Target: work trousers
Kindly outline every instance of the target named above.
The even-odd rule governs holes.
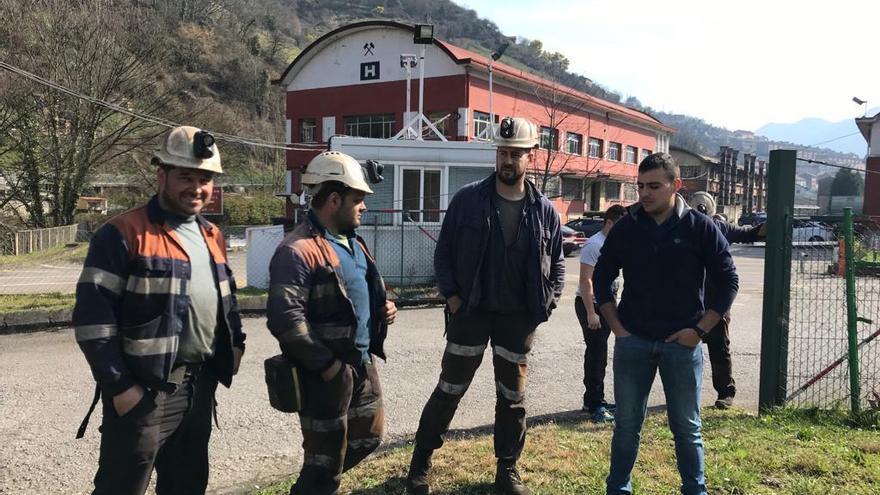
[[[306,372],[302,373],[305,399],[304,409],[299,413],[303,438],[304,460],[298,479],[290,491],[290,495],[337,495],[342,473],[355,466],[379,446],[383,434],[384,416],[381,387],[376,369],[373,362],[354,366],[345,364],[334,378],[325,382],[317,372]]]
[[[527,355],[531,349],[536,326],[527,313],[503,314],[476,310],[467,314],[454,314],[450,316],[447,328],[447,344],[442,358],[440,378],[422,413],[416,435],[417,447],[428,450],[440,448],[461,399],[464,395],[481,363],[484,352],[488,344],[492,344],[496,394],[494,441],[495,456],[500,460],[513,461],[519,458],[525,442],[526,428],[525,394],[527,379]]]
[[[212,429],[211,421],[217,382],[216,374],[206,365],[187,365],[181,383],[173,393],[147,390],[142,400],[130,411],[121,417],[116,413],[111,397],[103,396],[103,413],[99,465],[94,481],[95,487],[92,495],[142,495],[146,492],[154,467],[157,474],[156,495],[196,495],[205,493],[209,474],[208,445]]]

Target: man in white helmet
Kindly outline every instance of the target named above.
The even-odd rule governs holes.
[[[527,374],[527,355],[530,351],[536,326],[548,319],[562,292],[564,273],[560,219],[549,200],[525,177],[526,170],[534,165],[538,140],[538,127],[527,119],[506,117],[502,120],[494,138],[497,148],[495,173],[481,181],[467,185],[457,193],[449,204],[435,251],[435,272],[439,290],[447,302],[447,344],[442,360],[439,382],[424,408],[416,437],[416,444],[406,482],[408,494],[429,494],[428,477],[432,452],[440,447],[459,403],[480,364],[487,345],[492,344],[496,386],[495,451],[497,461],[495,488],[501,494],[530,494],[515,466],[524,446],[526,430],[525,393]]]
[[[364,241],[354,233],[366,208],[364,198],[373,192],[366,181],[360,164],[353,157],[334,151],[318,154],[307,166],[302,181],[311,191],[311,208],[306,218],[278,245],[270,265],[270,285],[267,309],[267,326],[279,342],[283,355],[295,364],[301,373],[304,404],[299,414],[303,437],[304,459],[300,475],[289,493],[305,495],[337,495],[342,473],[356,465],[379,446],[383,432],[384,414],[381,389],[373,355],[385,359],[383,345],[389,324],[393,323],[397,311],[393,302],[387,301],[383,281]]]
[[[217,382],[230,386],[245,347],[235,295],[236,288],[226,255],[226,243],[219,229],[199,215],[211,196],[214,175],[222,173],[219,151],[211,135],[192,126],[173,128],[162,140],[152,160],[157,166],[158,193],[147,204],[114,217],[94,234],[78,285],[73,318],[76,339],[86,358],[97,384],[92,410],[103,396],[103,414],[99,463],[93,494],[140,495],[146,492],[154,467],[157,472],[156,494],[204,494],[208,479],[208,448]],[[79,429],[78,438],[85,433],[88,415]]]
[[[729,311],[722,315],[722,319],[702,339],[707,345],[712,373],[713,388],[717,391],[716,408],[723,409],[728,409],[732,407],[736,393],[736,385],[733,375],[732,356],[730,350],[729,330],[731,323],[731,316]],[[736,226],[728,222],[724,216],[716,212],[716,202],[711,195],[703,191],[697,191],[692,196],[689,202],[689,206],[710,217],[729,243],[752,243],[760,241],[766,237],[766,227],[764,223],[752,226]],[[711,299],[715,293],[715,287],[711,279],[707,277],[705,287],[706,298]]]

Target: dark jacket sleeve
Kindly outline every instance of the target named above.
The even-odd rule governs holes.
[[[602,305],[606,303],[615,301],[613,291],[613,282],[617,278],[622,267],[621,244],[624,233],[620,221],[611,230],[606,238],[600,253],[601,253],[594,269],[592,279],[594,295],[598,305]]]
[[[95,379],[105,396],[113,397],[133,386],[135,382],[124,359],[119,331],[119,315],[121,310],[122,298],[128,278],[128,248],[119,230],[113,224],[104,224],[92,238],[82,272],[76,287],[76,300],[72,318],[76,340],[88,363]]]
[[[749,226],[736,226],[724,221],[713,218],[713,221],[729,244],[738,243],[750,243],[757,242],[761,239],[758,234],[761,225]]]
[[[231,310],[228,317],[233,346],[238,348],[243,351],[245,347],[246,334],[243,332],[237,298],[237,285],[227,257],[226,265],[229,275],[230,298],[231,306]],[[219,238],[219,243],[224,253],[228,252],[225,238],[222,232],[218,232]]]
[[[706,308],[713,310],[722,315],[728,312],[738,292],[738,277],[732,257],[729,251],[729,244],[721,231],[714,222],[706,222],[702,232],[702,245],[705,258],[707,275],[711,278],[715,288],[715,294],[712,300],[706,302]]]
[[[551,235],[550,240],[550,252],[551,262],[550,279],[554,288],[554,299],[557,304],[560,299],[564,288],[565,272],[565,265],[561,227],[561,222],[558,214],[549,202],[544,206],[548,211],[549,222],[548,227]]]
[[[270,284],[267,305],[267,327],[278,340],[283,354],[305,368],[314,371],[325,371],[335,362],[335,355],[312,331],[307,319],[306,309],[313,282],[313,273],[306,260],[291,246],[281,245],[276,250],[270,264]]]
[[[442,296],[447,299],[461,292],[455,279],[455,263],[456,241],[459,204],[462,202],[461,191],[453,197],[448,206],[437,242],[434,255],[434,266],[438,289]]]

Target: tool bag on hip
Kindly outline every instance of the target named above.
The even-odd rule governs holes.
[[[282,355],[277,355],[264,360],[265,375],[270,403],[273,408],[281,412],[292,413],[301,411],[304,403],[303,390],[299,372],[295,364]]]

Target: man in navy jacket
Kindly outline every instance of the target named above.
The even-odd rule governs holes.
[[[690,208],[677,193],[681,186],[680,172],[672,157],[665,153],[655,153],[645,158],[639,166],[638,183],[640,202],[609,233],[594,271],[593,282],[597,303],[616,338],[613,364],[615,397],[617,404],[607,494],[632,494],[631,473],[636,459],[651,386],[659,369],[667,401],[667,412],[675,443],[676,457],[684,495],[707,494],[699,407],[703,360],[700,341],[730,308],[738,289],[738,279],[726,239],[710,218]],[[611,284],[622,268],[625,282],[620,304],[615,303]],[[717,288],[714,297],[704,303],[704,282],[707,275]]]
[[[508,117],[502,120],[496,135],[496,172],[484,180],[464,187],[452,199],[445,217],[435,253],[435,270],[439,290],[446,300],[448,313],[447,340],[439,382],[423,410],[416,436],[416,445],[406,482],[407,494],[424,495],[429,493],[427,480],[432,452],[440,446],[458,405],[480,364],[487,345],[491,342],[496,383],[495,454],[497,458],[496,489],[500,494],[522,495],[529,494],[515,466],[525,441],[525,389],[527,374],[527,358],[537,325],[547,320],[562,293],[564,273],[560,219],[550,202],[525,177],[525,171],[534,165],[538,134],[535,124],[524,119]]]

